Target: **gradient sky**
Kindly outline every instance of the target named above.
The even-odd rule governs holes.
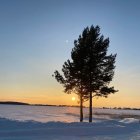
[[[55,69],[61,70],[62,65],[66,60],[70,58],[70,52],[74,45],[73,44],[74,40],[78,38],[79,34],[81,34],[84,28],[93,24],[94,26],[99,25],[101,28],[101,33],[106,37],[110,37],[110,47],[109,52],[117,54],[115,76],[112,83],[119,92],[114,95],[110,95],[107,99],[102,98],[100,99],[93,99],[93,106],[100,107],[106,106],[107,107],[140,107],[140,32],[140,0],[0,0],[0,100],[3,101],[9,100],[26,102],[30,103],[53,104],[68,104],[77,105],[77,100],[72,102],[71,98],[75,94],[69,95],[63,93],[63,88],[52,76]],[[84,104],[88,106],[88,102]]]

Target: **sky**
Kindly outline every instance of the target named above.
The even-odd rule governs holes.
[[[105,38],[109,37],[110,41],[109,53],[117,53],[115,75],[113,80],[110,85],[112,85],[120,91],[106,98],[93,99],[93,107],[135,107],[140,108],[140,29],[140,0],[62,0],[0,0],[0,101],[18,101],[31,103],[48,104],[56,104],[77,105],[78,97],[74,94],[69,95],[63,92],[63,87],[51,76],[56,69],[60,71],[64,62],[65,61],[70,58],[71,49],[74,47],[74,41],[82,32],[85,27],[93,25],[99,25],[101,29],[101,34],[105,35]],[[73,96],[77,97],[75,101],[70,100]],[[88,101],[84,105],[88,106]]]

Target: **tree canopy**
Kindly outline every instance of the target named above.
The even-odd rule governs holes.
[[[94,96],[101,97],[107,97],[110,93],[114,93],[118,91],[108,85],[112,81],[114,74],[116,54],[107,54],[108,49],[109,45],[109,38],[104,38],[104,36],[100,34],[100,30],[99,26],[94,27],[94,26],[89,27],[91,28],[88,27],[84,29],[82,33],[77,40],[74,41],[74,47],[71,52],[71,60],[68,59],[63,65],[62,70],[63,75],[62,75],[57,71],[54,72],[56,80],[61,84],[63,84],[65,93],[69,93],[74,92],[79,95],[80,99],[80,108],[82,108],[83,103],[84,99],[89,100],[89,122],[93,121],[92,120],[92,97],[96,97]]]

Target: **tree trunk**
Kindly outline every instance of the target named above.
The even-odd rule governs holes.
[[[89,105],[89,122],[92,122],[92,92],[90,92]]]
[[[80,95],[80,122],[83,122],[83,102],[82,95]]]

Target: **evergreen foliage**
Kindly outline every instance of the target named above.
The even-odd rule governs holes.
[[[57,81],[64,86],[64,91],[67,93],[75,92],[79,97],[80,99],[80,121],[83,121],[83,104],[84,100],[89,100],[89,122],[92,122],[92,98],[96,96],[97,97],[106,97],[110,94],[118,91],[113,88],[115,87],[110,87],[109,84],[112,80],[114,75],[115,63],[116,54],[112,54],[108,55],[107,53],[109,45],[109,38],[104,39],[104,35],[100,35],[100,30],[99,26],[94,27],[94,26],[89,27],[91,28],[88,27],[84,29],[84,30],[77,40],[74,41],[74,48],[72,49],[71,56],[71,60],[67,60],[63,65],[62,71],[64,75],[62,75],[57,71],[54,72],[54,75]]]

